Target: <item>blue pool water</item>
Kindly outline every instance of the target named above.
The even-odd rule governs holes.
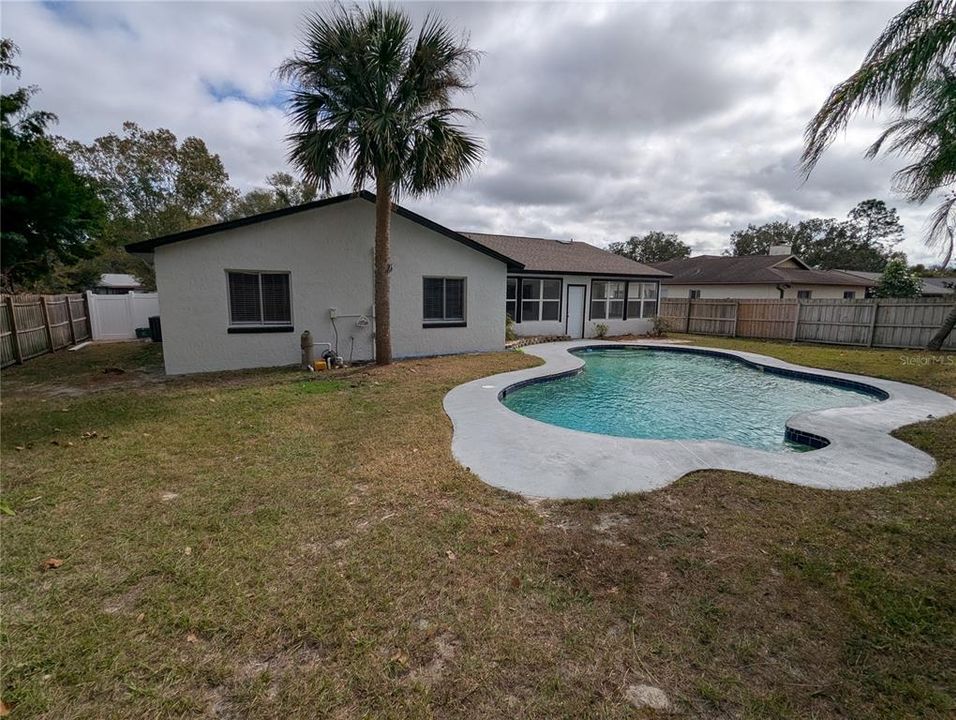
[[[865,391],[774,374],[728,358],[675,351],[630,348],[624,349],[594,349],[575,351],[585,362],[584,372],[508,390],[502,402],[513,411],[537,420],[572,429],[615,436],[660,439],[719,440],[769,451],[803,451],[809,447],[785,439],[785,420],[799,412],[826,408],[856,406],[877,401],[881,398]]]

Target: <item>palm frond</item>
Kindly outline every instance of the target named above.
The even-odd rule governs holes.
[[[409,150],[409,172],[404,176],[402,185],[405,190],[416,195],[440,190],[470,174],[480,162],[484,149],[481,142],[468,134],[460,127],[436,118],[429,121],[412,135]]]
[[[836,136],[846,128],[853,115],[865,108],[877,110],[887,104],[894,104],[902,113],[907,110],[918,88],[934,65],[952,66],[956,57],[956,0],[917,0],[893,18],[871,47],[858,70],[846,80],[835,87],[805,130],[805,147],[801,160],[803,172],[807,177]]]
[[[406,14],[389,6],[341,8],[307,14],[302,27],[302,46],[276,70],[279,78],[291,86],[286,111],[295,131],[288,136],[290,158],[307,179],[328,188],[334,174],[347,171],[356,190],[374,178],[385,178],[395,191],[426,192],[454,181],[471,170],[481,157],[481,143],[467,135],[455,122],[478,117],[472,111],[452,105],[453,94],[471,87],[469,78],[480,56],[463,37],[457,37],[435,16],[428,16],[416,36]]]
[[[929,247],[940,250],[944,256],[940,266],[944,268],[948,266],[952,258],[954,250],[954,235],[956,235],[956,192],[953,192],[941,202],[930,217],[928,229],[926,235],[926,243]]]
[[[933,76],[927,79],[916,89],[910,109],[913,115],[897,118],[867,150],[866,157],[872,158],[883,152],[914,158],[913,162],[894,173],[894,187],[915,202],[924,202],[938,189],[956,182],[956,73],[941,65]]]
[[[301,173],[306,183],[322,188],[326,192],[330,192],[333,179],[341,169],[349,150],[348,136],[333,129],[320,129],[290,134],[287,139],[290,145],[289,160]]]

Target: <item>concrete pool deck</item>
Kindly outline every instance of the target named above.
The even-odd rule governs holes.
[[[604,498],[623,493],[649,491],[670,484],[691,471],[717,469],[746,472],[815,488],[851,490],[891,485],[928,476],[936,470],[933,457],[889,435],[892,430],[908,424],[956,413],[956,400],[928,389],[903,383],[801,366],[758,354],[697,346],[668,344],[652,341],[622,342],[581,340],[529,346],[523,350],[546,361],[539,367],[491,376],[457,386],[444,397],[444,407],[454,426],[452,449],[456,459],[488,484],[527,496],[554,498]],[[787,421],[787,427],[829,439],[827,447],[803,453],[769,452],[718,441],[658,440],[619,437],[567,429],[522,416],[501,404],[498,394],[515,384],[578,371],[585,363],[568,351],[578,348],[601,346],[667,347],[670,351],[695,350],[737,358],[759,365],[867,385],[887,393],[887,400],[860,406],[798,413]]]

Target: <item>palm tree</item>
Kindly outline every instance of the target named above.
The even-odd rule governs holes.
[[[466,133],[458,120],[477,117],[471,112],[451,104],[454,93],[470,88],[469,79],[480,53],[468,47],[466,38],[456,37],[439,18],[428,15],[416,35],[406,13],[375,4],[367,8],[334,8],[325,14],[314,12],[305,15],[304,40],[298,52],[281,64],[278,75],[292,85],[289,114],[296,131],[288,136],[290,162],[302,172],[306,181],[330,190],[333,179],[341,172],[349,174],[355,191],[374,181],[376,192],[374,291],[376,361],[381,365],[391,363],[389,283],[389,236],[392,201],[402,191],[416,196],[437,191],[459,180],[476,167],[484,151],[480,141]]]
[[[916,161],[894,174],[895,183],[915,202],[924,202],[938,190],[952,184],[956,178],[956,104],[953,68],[956,63],[956,0],[916,0],[892,19],[871,47],[858,70],[832,90],[828,98],[806,128],[802,165],[805,176],[809,176],[826,149],[847,126],[851,118],[861,110],[877,111],[885,106],[895,107],[898,117],[869,149],[866,156],[875,157],[890,139],[887,151],[905,155],[919,155]],[[947,265],[953,253],[955,193],[951,188],[947,197],[933,213],[926,239],[927,246],[941,248]],[[954,308],[929,344],[929,349],[939,349],[956,323],[956,312]]]
[[[940,64],[916,89],[911,101],[909,114],[898,117],[867,150],[866,157],[873,159],[882,151],[913,158],[912,162],[894,173],[894,188],[915,202],[925,202],[939,189],[956,185],[956,71]],[[941,249],[943,257],[941,266],[945,268],[952,258],[954,213],[956,202],[956,190],[951,189],[932,215],[926,240],[928,246]]]
[[[936,67],[952,67],[956,58],[956,0],[917,0],[892,19],[871,47],[858,70],[832,90],[824,104],[808,125],[805,132],[805,147],[802,157],[803,172],[808,176],[827,148],[846,127],[853,115],[862,110],[874,111],[891,104],[901,113],[905,113],[925,80]]]

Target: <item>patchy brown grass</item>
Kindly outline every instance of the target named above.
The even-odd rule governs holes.
[[[17,514],[0,519],[3,542],[3,698],[19,717],[603,717],[642,717],[623,700],[626,685],[639,682],[665,689],[681,717],[949,717],[954,710],[956,423],[952,418],[911,427],[900,435],[937,456],[941,468],[931,480],[855,493],[815,491],[735,473],[699,472],[655,493],[599,501],[530,503],[483,485],[450,455],[451,425],[440,409],[444,392],[466,380],[535,363],[522,353],[432,359],[313,377],[291,370],[154,381],[155,356],[138,361],[134,344],[101,348],[82,370],[61,353],[3,374],[3,500]],[[762,344],[759,351],[799,362],[896,377],[910,367],[878,351],[813,349],[812,361],[786,345]],[[93,377],[110,365],[143,367],[141,382],[101,389]],[[933,371],[931,387],[956,388],[953,370]],[[92,383],[99,392],[47,393],[49,387],[87,389]],[[57,569],[39,569],[50,556],[64,561]]]

